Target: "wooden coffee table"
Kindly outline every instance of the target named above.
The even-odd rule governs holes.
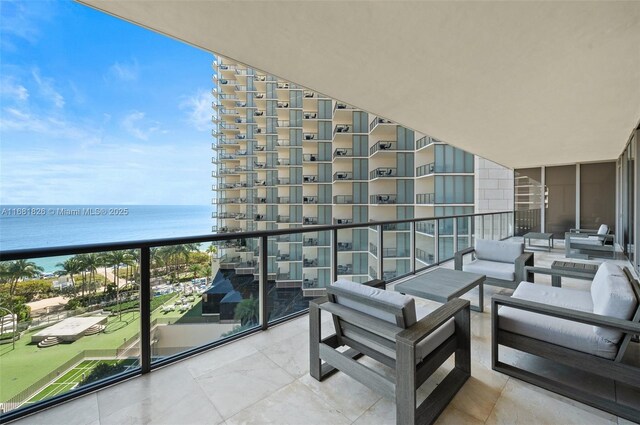
[[[465,293],[477,286],[479,289],[479,307],[471,306],[471,310],[483,312],[484,299],[483,294],[483,284],[486,278],[485,275],[449,269],[438,268],[434,270],[414,277],[395,286],[397,292],[444,303]]]

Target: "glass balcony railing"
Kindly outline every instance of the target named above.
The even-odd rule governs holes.
[[[25,300],[15,298],[8,307],[10,320],[4,320],[2,355],[0,363],[1,419],[5,422],[142,374],[153,373],[158,368],[262,330],[272,325],[306,313],[309,300],[318,292],[305,293],[305,289],[321,290],[342,274],[363,282],[380,276],[388,280],[400,278],[451,259],[454,251],[472,245],[475,238],[504,239],[514,235],[514,211],[359,223],[335,220],[340,224],[258,231],[240,231],[239,223],[246,224],[264,214],[253,211],[232,212],[222,210],[211,216],[221,220],[245,220],[218,223],[215,234],[176,238],[9,251],[0,249],[2,268],[34,267],[34,261],[42,259],[61,266],[55,276],[37,277],[45,283],[34,296],[57,305],[63,299],[64,308],[25,309]],[[416,233],[424,222],[447,235],[413,235],[409,247],[378,247],[369,240],[369,226],[374,226],[383,239],[390,226],[407,226]],[[356,253],[374,252],[378,259],[370,262],[354,261]],[[220,198],[220,202],[250,202],[246,197]],[[280,215],[276,220],[286,224],[291,217]],[[26,274],[17,285],[33,282]],[[316,268],[328,268],[330,273],[316,274]],[[351,196],[337,195],[345,202],[353,202]],[[295,263],[310,268],[310,273],[295,267]],[[192,332],[195,323],[207,332]],[[302,243],[302,253],[293,249],[296,243]],[[355,240],[356,230],[364,230]]]
[[[435,193],[424,193],[420,194],[416,194],[416,204],[434,204],[435,202]]]
[[[370,198],[370,203],[373,204],[381,205],[388,204],[395,204],[399,201],[397,195],[393,194],[378,194],[376,195],[371,195]]]

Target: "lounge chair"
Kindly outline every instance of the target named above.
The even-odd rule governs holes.
[[[614,235],[609,233],[609,228],[606,224],[602,224],[597,230],[585,229],[571,229],[570,232],[565,233],[565,256],[568,258],[575,258],[588,259],[590,256],[595,257],[607,257],[614,258],[615,252]]]
[[[599,266],[589,290],[556,287],[528,282],[521,282],[512,296],[496,295],[492,296],[492,369],[636,422],[640,416],[640,360],[637,356],[626,359],[625,355],[634,335],[640,334],[640,285],[628,269],[622,269],[612,263],[604,262]],[[516,362],[508,362],[500,357],[499,345],[519,351]],[[545,274],[553,274],[555,270],[547,269]]]
[[[434,422],[470,376],[470,316],[469,301],[456,299],[423,316],[417,313],[414,299],[408,296],[344,280],[339,280],[327,289],[327,297],[317,299],[309,303],[310,336],[310,375],[320,381],[339,370],[370,388],[396,400],[396,424],[425,424]],[[416,394],[421,385],[455,352],[455,366],[424,401],[418,405]],[[321,338],[321,309],[331,314],[336,333],[325,338]],[[364,355],[392,368],[392,373],[385,373],[355,360]],[[347,347],[347,351],[337,351],[338,347]]]

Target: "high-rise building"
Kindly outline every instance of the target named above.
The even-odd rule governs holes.
[[[457,215],[474,212],[474,155],[352,106],[219,56],[214,63],[214,173],[215,232],[221,233],[401,219],[406,218]],[[338,234],[336,274],[360,283],[377,278],[388,280],[411,271],[411,260],[423,267],[452,256],[455,249],[468,245],[465,228],[469,223],[454,223],[453,219],[441,221],[437,230],[432,221],[417,223],[415,230],[415,258],[411,258],[411,235],[409,225],[386,225],[381,236],[377,227],[339,230]],[[319,296],[332,280],[330,241],[330,231],[273,237],[269,242],[268,271],[277,288],[300,288],[305,296]],[[257,240],[245,240],[220,247],[221,269],[234,269],[237,275],[259,275]],[[384,265],[378,263],[379,249],[384,249]],[[457,224],[459,237],[453,241],[453,228]]]

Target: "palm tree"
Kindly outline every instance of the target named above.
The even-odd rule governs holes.
[[[32,278],[38,276],[44,269],[33,262],[23,259],[9,262],[6,271],[8,277],[9,287],[9,294],[13,296],[16,288],[17,282],[25,278]]]
[[[104,267],[104,277],[105,277],[103,293],[105,293],[107,289],[108,281],[107,267],[110,266],[109,254],[111,254],[108,252],[104,252],[100,254],[99,255],[99,261],[101,266]]]
[[[198,275],[202,273],[203,269],[201,265],[199,264],[192,264],[189,266],[189,270],[192,274],[193,272],[193,278],[194,280],[198,278]]]
[[[71,283],[74,294],[76,293],[75,283],[74,278],[74,274],[80,273],[82,269],[82,265],[77,255],[66,260],[62,263],[59,263],[55,266],[62,268],[63,272],[70,276]]]
[[[94,253],[90,253],[86,254],[78,255],[83,270],[83,275],[82,296],[85,297],[85,276],[84,274],[89,273],[89,280],[90,286],[92,286],[95,292],[95,286],[97,267],[101,266],[101,260],[98,254]]]
[[[252,294],[249,299],[243,299],[236,307],[234,315],[234,320],[240,320],[242,326],[250,324],[257,324],[259,315],[259,303],[258,299],[254,299]]]
[[[214,268],[214,260],[218,250],[217,246],[215,246],[213,242],[207,248],[206,252],[210,255],[210,266],[209,271],[207,274],[208,278]],[[213,276],[210,276],[210,279],[213,280]]]
[[[119,275],[120,265],[127,261],[127,255],[125,251],[113,251],[108,253],[107,258],[110,265],[114,267],[114,279],[116,286],[116,304],[119,305],[120,277]],[[119,308],[120,320],[122,313]]]

